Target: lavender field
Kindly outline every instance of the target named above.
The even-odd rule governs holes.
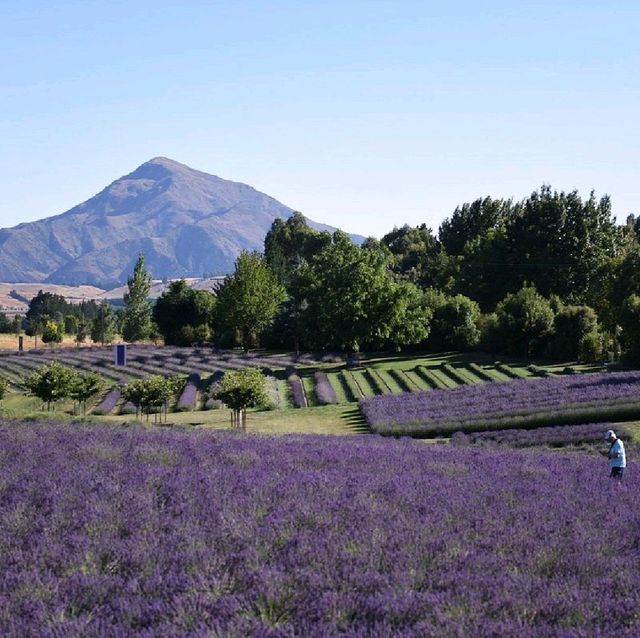
[[[637,636],[640,632],[640,480],[634,463],[621,486],[608,481],[606,460],[587,456],[432,446],[409,440],[392,440],[375,437],[256,437],[200,431],[125,429],[94,426],[0,422],[0,634],[4,636],[561,636]]]
[[[360,406],[363,416],[374,431],[383,434],[405,434],[417,436],[426,436],[484,429],[498,429],[595,422],[610,420],[631,420],[640,417],[640,371],[557,376],[533,380],[521,379],[503,383],[496,383],[477,386],[463,386],[450,390],[440,390],[368,397],[361,400]]]

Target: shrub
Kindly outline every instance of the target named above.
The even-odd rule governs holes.
[[[324,405],[329,404],[338,404],[338,399],[336,393],[325,372],[317,371],[314,375],[316,396],[319,403]]]
[[[305,394],[301,378],[296,374],[291,374],[288,378],[289,385],[291,390],[293,403],[295,407],[299,408],[303,407],[307,407],[307,403]]]
[[[519,292],[509,294],[497,305],[496,312],[499,332],[502,339],[502,346],[501,350],[508,353],[527,357],[536,354],[541,353],[548,339],[552,335],[554,324],[554,314],[548,301],[531,286],[525,286]]]
[[[93,411],[94,414],[99,415],[105,415],[111,413],[121,396],[121,392],[119,388],[115,388],[109,391],[103,400]]]
[[[178,400],[176,408],[179,411],[192,411],[196,409],[197,394],[201,381],[200,374],[195,372],[190,374],[182,391]]]

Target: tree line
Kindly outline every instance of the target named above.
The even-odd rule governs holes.
[[[130,289],[118,319],[123,338],[133,341],[159,334],[169,344],[184,345],[207,342],[226,347],[241,345],[245,350],[259,345],[297,350],[339,351],[419,349],[483,349],[490,352],[589,361],[626,354],[629,358],[640,359],[640,219],[630,215],[624,224],[616,224],[608,197],[583,199],[576,191],[567,193],[544,186],[520,202],[486,197],[459,206],[435,233],[425,225],[396,227],[380,239],[368,238],[359,246],[340,230],[332,234],[311,228],[301,213],[294,213],[288,220],[276,219],[266,237],[263,253],[242,253],[218,294],[190,289],[184,281],[174,281],[153,306],[148,299],[150,279],[141,256],[128,283]],[[103,315],[112,312],[99,305],[93,323],[102,323],[101,341],[105,338]]]

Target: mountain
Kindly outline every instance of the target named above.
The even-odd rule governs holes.
[[[241,249],[262,250],[265,236],[275,218],[288,218],[294,211],[273,198],[245,184],[229,181],[194,169],[167,158],[157,157],[143,164],[131,173],[115,181],[94,197],[62,214],[0,231],[0,282],[42,282],[72,285],[86,284],[107,288],[123,284],[131,272],[139,253],[144,253],[147,266],[154,278],[201,277],[204,273],[223,274],[233,271],[234,262]],[[323,231],[335,229],[309,220],[310,225]]]

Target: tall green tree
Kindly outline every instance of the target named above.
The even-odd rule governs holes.
[[[332,243],[297,271],[296,294],[300,309],[305,341],[309,346],[320,349],[338,348],[348,351],[357,351],[366,346],[394,345],[399,346],[423,339],[428,331],[428,318],[419,304],[415,303],[416,290],[411,284],[397,281],[389,269],[389,251],[358,247],[346,235],[338,230],[333,236]]]
[[[288,286],[293,271],[303,262],[308,261],[323,248],[331,242],[331,233],[316,230],[310,227],[302,213],[296,211],[286,220],[276,218],[266,236],[264,244],[264,255],[267,263],[281,284]]]
[[[122,327],[122,336],[127,341],[133,342],[147,339],[151,331],[151,304],[149,300],[151,285],[151,277],[145,267],[144,255],[140,254],[135,265],[132,275],[128,280],[128,291],[124,296],[125,309]]]
[[[481,308],[485,312],[493,311],[500,300],[508,293],[517,290],[519,285],[519,277],[514,277],[514,272],[511,266],[513,262],[511,251],[505,229],[500,228],[490,230],[473,238],[466,243],[459,258],[459,272],[455,282],[455,292],[466,296],[478,302]]]
[[[221,331],[228,330],[236,332],[245,351],[257,344],[261,334],[273,321],[280,306],[286,298],[286,292],[284,286],[280,284],[263,256],[256,252],[243,251],[236,260],[234,273],[225,279],[225,283],[218,292],[215,310],[215,322]]]
[[[171,281],[168,288],[155,303],[152,314],[154,322],[167,345],[173,345],[188,346],[194,343],[208,340],[211,336],[211,326],[216,299],[214,295],[208,291],[191,289],[184,280]]]
[[[510,215],[516,208],[511,200],[493,199],[488,197],[478,199],[471,203],[466,203],[456,208],[451,217],[442,222],[437,237],[447,253],[451,255],[461,255],[467,243],[487,234],[488,232],[503,229]]]
[[[100,307],[98,314],[92,323],[90,335],[92,340],[103,345],[113,342],[117,333],[117,326],[116,317],[109,303],[103,302]]]
[[[640,297],[636,294],[630,294],[623,302],[619,314],[619,319],[621,330],[620,338],[624,351],[625,358],[631,363],[636,364],[640,361]]]
[[[541,353],[553,331],[554,325],[554,314],[549,301],[539,294],[534,286],[524,286],[520,291],[508,294],[498,305],[496,311],[498,328],[502,338],[505,352],[525,357]]]
[[[6,314],[0,311],[0,333],[11,333],[12,331],[13,325],[12,321],[8,318]]]
[[[385,247],[391,255],[389,267],[399,279],[411,282],[423,288],[434,287],[444,290],[449,290],[453,285],[457,271],[458,260],[454,257],[449,256],[427,226],[423,224],[417,227],[411,227],[407,225],[394,229],[382,237],[380,245]]]
[[[432,308],[431,332],[427,344],[433,349],[440,350],[444,349],[448,350],[452,349],[462,351],[470,350],[476,347],[480,340],[480,331],[479,327],[480,315],[479,305],[474,301],[460,294],[452,296],[445,295],[432,291],[426,291],[427,304]]]
[[[561,307],[555,315],[554,334],[547,347],[547,356],[552,359],[563,361],[574,360],[586,362],[595,362],[602,354],[602,340],[598,323],[598,318],[594,310],[587,306],[575,306],[569,305]]]
[[[622,237],[614,222],[609,196],[597,200],[593,191],[584,202],[576,190],[568,193],[551,190],[550,186],[545,185],[524,201],[517,215],[511,215],[507,225],[507,237],[510,244],[510,270],[519,277],[518,287],[526,282],[534,284],[539,292],[546,297],[555,293],[565,302],[582,304],[587,301],[588,292],[594,285],[593,279],[603,261],[616,254]]]

